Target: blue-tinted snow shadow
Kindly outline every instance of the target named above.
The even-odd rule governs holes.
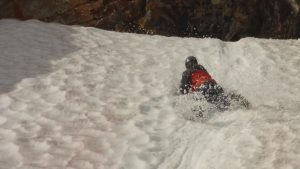
[[[15,85],[26,78],[36,77],[51,72],[53,68],[52,67],[51,62],[57,60],[67,57],[72,53],[79,50],[80,47],[72,43],[74,34],[76,34],[76,30],[71,27],[55,24],[48,24],[33,20],[24,22],[13,20],[0,20],[0,51],[1,49],[0,58],[0,94],[6,93],[14,89]]]

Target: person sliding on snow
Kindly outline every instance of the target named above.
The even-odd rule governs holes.
[[[186,70],[183,72],[180,87],[180,93],[183,94],[193,93],[196,92],[201,93],[208,102],[211,103],[215,104],[218,108],[223,110],[230,105],[230,104],[227,98],[224,94],[224,91],[221,86],[219,86],[202,65],[198,64],[197,60],[194,56],[190,56],[186,58],[185,64]]]

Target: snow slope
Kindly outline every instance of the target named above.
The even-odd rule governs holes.
[[[124,169],[251,169],[255,168],[268,169],[300,169],[300,147],[300,40],[268,40],[248,38],[232,43],[213,39],[173,38],[112,32],[91,28],[42,23],[37,21],[0,20],[0,169],[7,169]],[[190,55],[195,55],[217,81],[227,90],[234,90],[246,97],[253,104],[250,110],[240,109],[216,113],[206,120],[195,122],[183,118],[184,112],[182,107],[188,109],[188,104],[181,104],[175,95],[184,67],[184,59]]]

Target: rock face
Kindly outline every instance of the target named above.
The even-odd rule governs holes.
[[[0,18],[37,19],[49,22],[57,22],[65,24],[77,24],[87,26],[92,26],[104,29],[129,32],[155,34],[171,36],[200,37],[215,37],[224,40],[233,41],[244,37],[281,38],[300,38],[300,0],[50,0],[0,0]]]

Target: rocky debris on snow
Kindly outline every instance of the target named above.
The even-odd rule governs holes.
[[[171,36],[202,37],[215,37],[224,40],[233,41],[244,37],[281,38],[300,38],[300,17],[299,10],[300,0],[249,0],[245,1],[237,0],[55,0],[51,1],[45,0],[0,0],[0,18],[37,19],[49,22],[57,22],[65,24],[77,24],[87,26],[92,26],[104,29],[118,31],[164,35]]]

